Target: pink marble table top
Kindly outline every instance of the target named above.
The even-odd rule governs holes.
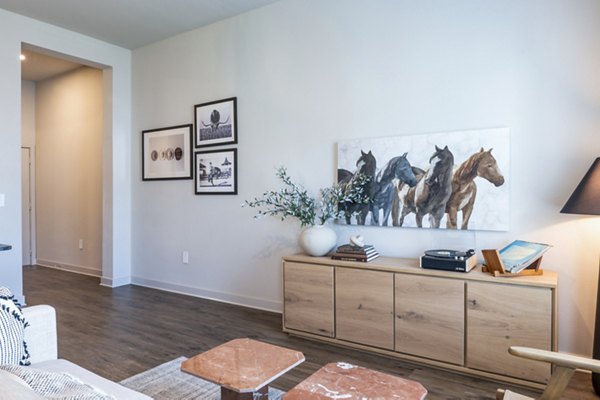
[[[339,362],[327,364],[291,390],[284,396],[285,400],[331,399],[358,400],[392,399],[397,400],[423,400],[427,394],[427,390],[418,382],[394,376],[351,364]]]
[[[305,358],[301,352],[273,345],[250,339],[245,338],[230,341],[184,361],[181,366],[181,370],[212,382],[239,393],[245,393],[254,392],[263,387],[286,372],[303,362]]]

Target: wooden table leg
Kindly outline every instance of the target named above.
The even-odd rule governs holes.
[[[266,385],[255,392],[247,393],[239,393],[224,387],[221,387],[221,400],[268,400],[268,385]]]

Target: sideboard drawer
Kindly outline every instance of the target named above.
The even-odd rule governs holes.
[[[329,337],[334,337],[334,271],[333,267],[291,262],[284,262],[284,326],[288,328]]]
[[[336,337],[339,339],[392,350],[394,346],[394,302],[393,273],[336,267]]]

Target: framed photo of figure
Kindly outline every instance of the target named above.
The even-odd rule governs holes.
[[[143,181],[156,180],[192,179],[192,136],[193,124],[181,125],[142,131],[142,155]]]
[[[194,164],[195,174],[195,192],[197,195],[208,194],[237,194],[237,149],[231,148],[232,149],[208,150],[195,153],[195,160]]]
[[[236,144],[238,140],[237,135],[237,98],[234,97],[200,104],[194,106],[195,126],[195,148],[223,145]]]

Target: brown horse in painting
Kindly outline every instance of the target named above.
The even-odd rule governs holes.
[[[447,224],[447,228],[452,229],[457,229],[457,223],[458,213],[462,210],[462,218],[461,229],[466,230],[472,213],[477,193],[477,187],[474,179],[479,176],[489,181],[497,187],[503,185],[505,180],[497,164],[496,160],[491,153],[492,149],[485,151],[482,147],[481,150],[471,156],[456,169],[452,178],[452,193],[446,205],[446,212],[448,215]]]

